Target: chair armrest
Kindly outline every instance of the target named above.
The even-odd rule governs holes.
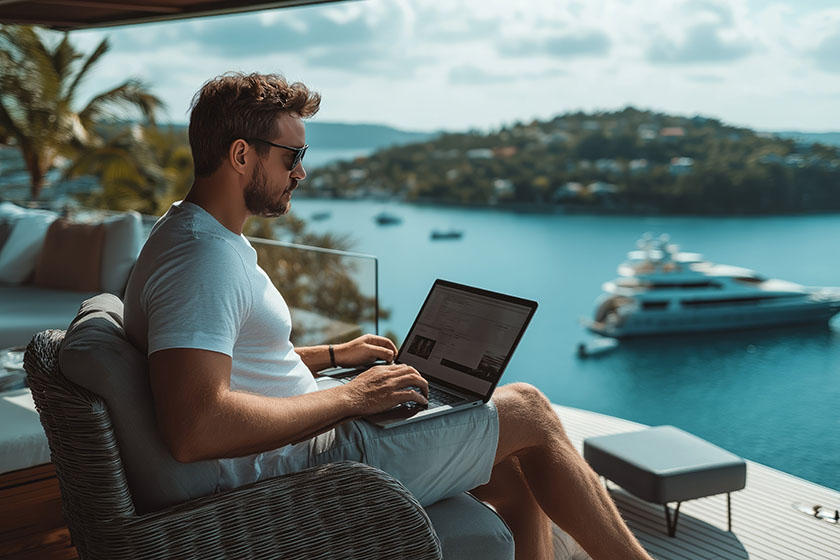
[[[100,540],[107,544],[107,550],[101,549],[99,543],[91,543],[95,558],[164,558],[187,557],[212,558],[381,559],[441,559],[440,544],[425,512],[413,496],[397,481],[387,474],[370,466],[351,462],[337,462],[270,479],[220,494],[197,499],[105,528],[113,536]]]

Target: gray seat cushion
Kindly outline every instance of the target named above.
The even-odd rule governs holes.
[[[506,524],[494,511],[472,496],[466,493],[433,504],[425,509],[441,542],[444,560],[512,560],[514,556],[514,543],[512,534]]]
[[[614,482],[636,496],[653,503],[663,504],[688,500],[743,489],[746,483],[746,465],[743,459],[698,437],[672,426],[660,426],[640,431],[588,438],[584,442],[584,457],[597,473]]]
[[[0,348],[26,345],[37,332],[49,329],[66,329],[76,314],[82,302],[95,294],[87,293],[47,289],[24,284],[16,284],[0,283]]]
[[[123,305],[120,299],[111,294],[101,294],[84,302],[77,316],[69,327],[59,353],[59,364],[62,372],[71,381],[102,397],[106,404],[113,423],[126,476],[137,511],[143,513],[214,493],[218,487],[219,467],[215,461],[204,461],[187,464],[176,462],[158,434],[148,377],[146,358],[126,340],[123,325]]]

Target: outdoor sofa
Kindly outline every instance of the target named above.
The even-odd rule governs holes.
[[[9,202],[1,202],[0,207],[0,349],[26,345],[35,333],[49,328],[65,328],[74,317],[82,301],[100,292],[108,292],[121,297],[131,270],[144,241],[144,233],[140,213],[130,212],[93,216],[83,221],[76,218],[69,220],[54,211],[24,208]]]

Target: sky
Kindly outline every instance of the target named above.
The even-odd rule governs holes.
[[[840,3],[830,0],[458,0],[363,0],[224,16],[72,32],[73,43],[88,52],[106,36],[113,47],[84,85],[87,96],[114,86],[130,76],[141,78],[167,105],[167,118],[176,123],[188,122],[189,101],[205,80],[229,70],[281,73],[322,93],[323,99],[317,121],[385,124],[408,130],[428,131],[491,130],[510,123],[549,118],[570,111],[608,111],[630,106],[681,115],[702,115],[761,130],[840,131]]]

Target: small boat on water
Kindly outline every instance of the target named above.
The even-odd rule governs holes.
[[[585,321],[585,326],[594,333],[614,338],[666,334],[733,330],[805,323],[826,322],[840,311],[840,288],[808,287],[782,280],[765,278],[750,269],[707,262],[701,254],[680,252],[676,245],[670,244],[667,236],[654,237],[646,234],[638,243],[639,250],[628,252],[628,259],[618,267],[619,278],[603,285],[604,293],[597,299],[594,319]]]
[[[463,236],[463,232],[460,230],[451,229],[447,230],[440,230],[434,229],[430,234],[430,238],[433,240],[450,240],[461,239]]]
[[[402,219],[397,216],[383,211],[377,214],[374,218],[377,224],[382,225],[396,225],[401,223]]]
[[[577,354],[579,358],[584,358],[601,355],[611,351],[618,347],[619,341],[614,338],[604,338],[600,337],[578,343]]]
[[[316,212],[311,215],[311,219],[314,221],[322,221],[327,219],[331,217],[331,212],[327,211],[322,211],[324,212]]]

